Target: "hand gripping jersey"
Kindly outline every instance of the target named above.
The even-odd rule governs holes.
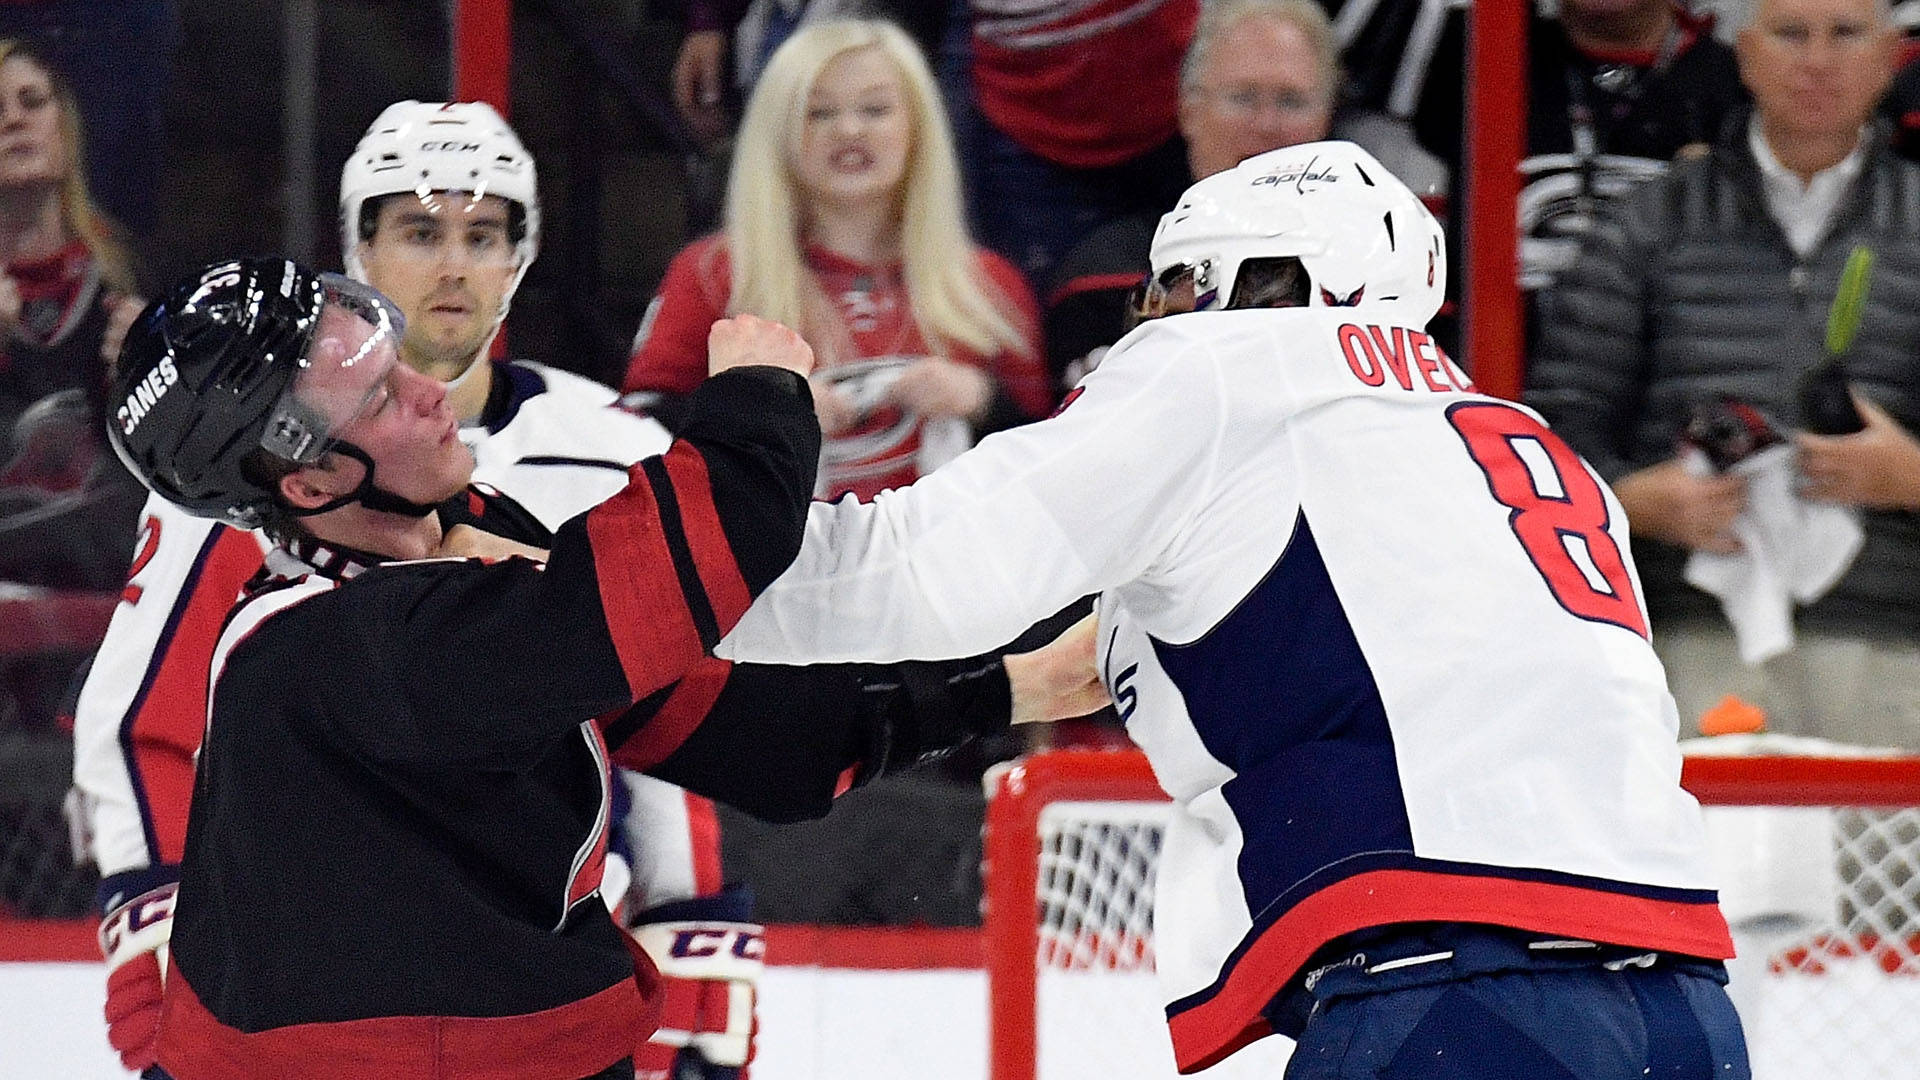
[[[76,706],[76,776],[103,885],[103,909],[111,909],[118,896],[142,893],[155,873],[170,878],[182,855],[193,767],[205,723],[208,666],[220,626],[270,545],[263,536],[192,516],[155,495],[147,500],[128,584]],[[478,422],[461,428],[461,436],[476,456],[475,480],[510,492],[550,530],[621,489],[630,463],[665,450],[672,438],[658,423],[614,407],[614,392],[598,383],[539,364],[518,362],[496,366],[493,395]],[[646,853],[641,891],[647,905],[714,891],[720,887],[717,839],[710,806],[656,780],[630,777],[635,809],[621,822],[634,849]]]
[[[702,450],[681,444],[623,474],[574,458],[544,465],[507,453],[505,463],[632,482],[553,534],[509,498],[478,493],[440,513],[555,553],[550,567],[451,559],[376,566],[378,558],[305,543],[274,550],[246,599],[195,654],[218,692],[159,711],[176,737],[186,785],[204,733],[160,1055],[181,1076],[337,1076],[352,1059],[369,1074],[576,1078],[633,1049],[658,1001],[647,967],[634,994],[634,957],[596,900],[610,809],[607,763],[648,770],[777,821],[822,815],[838,792],[1005,726],[1011,690],[997,661],[977,657],[956,665],[786,667],[733,665],[700,654],[744,608],[747,590],[772,578],[769,549],[797,546],[808,480],[740,462],[741,448],[785,438],[780,468],[813,463],[818,423],[730,373],[694,395],[717,402],[686,429]],[[136,807],[119,889],[176,867],[148,864]],[[650,838],[648,904],[684,875]],[[200,582],[221,536],[245,542],[245,565],[261,562],[252,533],[202,529]],[[176,635],[163,662],[178,664],[188,651]]]
[[[1098,590],[1102,677],[1177,808],[1163,851],[1155,922],[1156,956],[1178,1063],[1191,1072],[1270,1031],[1262,1012],[1321,944],[1364,927],[1423,920],[1473,922],[1715,958],[1732,948],[1710,884],[1699,808],[1680,787],[1675,711],[1650,645],[1619,503],[1532,411],[1480,395],[1423,332],[1384,322],[1364,308],[1206,312],[1150,322],[1122,340],[1050,421],[997,435],[909,489],[813,507],[801,556],[721,645],[722,656],[782,662],[958,655],[1004,639],[1076,597]]]

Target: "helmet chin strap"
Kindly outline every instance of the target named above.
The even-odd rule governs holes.
[[[423,518],[437,510],[438,504],[419,504],[374,486],[375,466],[371,456],[351,442],[339,441],[329,446],[329,452],[340,453],[360,461],[366,467],[362,480],[355,490],[336,497],[317,507],[293,510],[294,516],[303,517],[324,513],[357,502],[372,511],[398,514],[415,518]]]
[[[461,388],[472,382],[489,378],[491,366],[490,353],[492,342],[499,332],[497,326],[494,333],[490,334],[485,344],[474,354],[466,368],[458,375],[444,383],[450,397],[457,394]]]

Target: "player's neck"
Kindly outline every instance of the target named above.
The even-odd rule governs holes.
[[[806,239],[852,261],[870,265],[890,264],[899,258],[899,224],[893,207],[888,201],[860,204],[823,204],[812,209],[806,231]]]
[[[438,551],[442,538],[442,527],[436,511],[419,518],[370,510],[357,502],[304,519],[305,529],[321,543],[344,547],[393,560],[427,559]]]
[[[1612,12],[1586,12],[1563,9],[1561,20],[1564,31],[1575,48],[1588,53],[1653,52],[1660,48],[1674,20],[1673,10],[1664,2],[1643,4],[1628,11]]]
[[[58,187],[45,185],[32,185],[16,188],[0,188],[0,263],[47,257],[59,251],[70,239],[62,217]]]

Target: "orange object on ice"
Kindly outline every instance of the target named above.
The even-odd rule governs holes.
[[[1702,735],[1713,736],[1718,735],[1756,733],[1765,729],[1765,714],[1762,708],[1729,693],[1700,717],[1700,730]]]

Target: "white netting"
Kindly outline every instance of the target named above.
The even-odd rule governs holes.
[[[1041,845],[1038,892],[1040,938],[1038,960],[1041,969],[1153,971],[1151,945],[1153,877],[1171,805],[1164,802],[1058,802],[1050,804],[1041,815]]]
[[[1707,813],[1725,907],[1743,957],[1732,965],[1733,995],[1747,1031],[1756,1080],[1914,1080],[1920,1076],[1920,809],[1869,811],[1843,808],[1709,807]],[[1049,804],[1039,815],[1036,1065],[1039,1079],[1175,1076],[1159,996],[1152,978],[1152,882],[1169,806],[1151,802],[1062,801]],[[1256,1043],[1206,1075],[1279,1077],[1289,1043],[1277,1037]]]
[[[1177,1077],[1157,983],[1153,975],[1152,916],[1154,876],[1171,804],[1164,802],[1061,802],[1050,803],[1041,813],[1038,883],[1037,1076],[1045,1080],[1157,1080]],[[1204,1074],[1212,1080],[1279,1078],[1291,1047],[1286,1039],[1267,1039]]]
[[[1823,1078],[1910,1080],[1920,1075],[1920,874],[1920,810],[1872,811],[1843,808],[1708,807],[1707,816],[1720,860],[1741,862],[1726,873],[1725,904],[1741,956],[1730,967],[1732,993],[1747,1032],[1756,1080],[1819,1080]]]

